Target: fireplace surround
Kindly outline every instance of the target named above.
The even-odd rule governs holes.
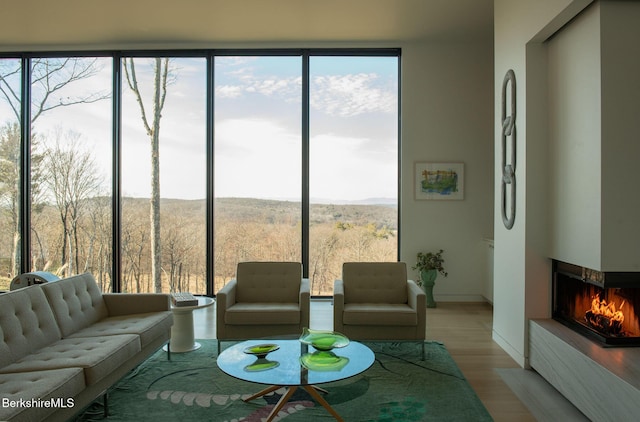
[[[640,322],[638,313],[640,313],[640,273],[626,272],[602,272],[554,260],[553,267],[553,318],[566,326],[606,347],[623,346],[640,346]]]

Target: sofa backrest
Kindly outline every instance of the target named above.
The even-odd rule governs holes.
[[[75,332],[107,317],[108,311],[100,290],[91,274],[85,273],[42,285],[43,290],[50,304],[63,337],[66,337]]]
[[[0,295],[0,367],[5,366],[29,354],[33,351],[55,342],[61,338],[61,333],[58,327],[53,313],[43,291],[39,285],[34,285],[6,293]]]
[[[407,303],[408,299],[407,276],[406,264],[403,262],[344,262],[342,272],[342,278],[344,285],[344,293],[345,303]]]
[[[302,264],[297,262],[242,262],[238,264],[236,277],[237,283],[236,301],[241,302],[298,303],[302,278]]]

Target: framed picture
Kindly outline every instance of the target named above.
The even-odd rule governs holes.
[[[460,200],[464,199],[464,163],[416,162],[414,170],[415,196],[415,200]]]

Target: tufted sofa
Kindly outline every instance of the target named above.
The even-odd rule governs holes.
[[[0,294],[0,421],[45,421],[67,420],[104,393],[109,387],[168,341],[173,321],[168,294],[102,294],[91,275],[87,273],[50,283],[32,286]]]

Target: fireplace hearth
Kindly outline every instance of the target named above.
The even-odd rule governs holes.
[[[640,312],[640,273],[604,273],[554,260],[553,270],[553,318],[566,326],[606,347],[623,346],[640,346],[640,324],[638,312]]]

